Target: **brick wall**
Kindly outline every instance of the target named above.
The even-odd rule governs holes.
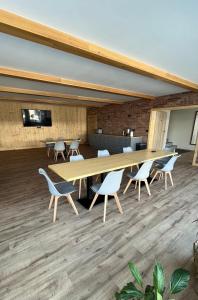
[[[190,105],[198,105],[198,93],[189,92],[191,93],[186,93],[178,94],[167,96],[160,97],[154,101],[150,100],[136,100],[132,102],[121,105],[110,105],[100,108],[94,109],[90,109],[87,113],[96,113],[98,121],[98,127],[103,128],[103,132],[107,134],[122,134],[123,129],[128,127],[135,129],[135,136],[142,136],[146,138],[149,125],[150,111],[152,108],[163,107],[172,107]]]

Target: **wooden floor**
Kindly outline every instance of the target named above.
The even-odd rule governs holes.
[[[48,211],[49,195],[45,181],[38,174],[38,169],[52,163],[52,159],[48,159],[44,149],[34,149],[4,152],[0,152],[0,295],[0,299],[27,300],[61,300],[109,300],[114,299],[114,293],[125,283],[131,279],[127,266],[128,260],[133,260],[141,270],[146,281],[151,283],[152,278],[151,271],[155,259],[159,260],[165,267],[168,274],[178,267],[184,267],[190,270],[193,277],[192,252],[192,244],[198,230],[198,225],[192,222],[198,215],[198,168],[191,167],[192,153],[183,154],[174,171],[173,176],[175,187],[170,187],[165,192],[163,182],[155,182],[151,187],[152,197],[148,197],[144,187],[142,191],[142,200],[138,204],[136,191],[132,189],[124,196],[120,193],[124,214],[118,214],[114,201],[109,201],[106,224],[102,224],[103,205],[99,205],[93,208],[92,213],[86,210],[77,203],[80,215],[76,216],[69,205],[62,201],[58,207],[58,219],[56,223],[52,223],[52,211]],[[196,280],[192,279],[190,288],[175,299],[198,300],[196,292]],[[95,153],[84,147],[82,151],[87,158]]]

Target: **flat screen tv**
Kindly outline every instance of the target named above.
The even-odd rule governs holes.
[[[35,127],[48,126],[52,126],[51,111],[49,110],[38,110],[26,109],[22,109],[22,111],[23,125],[26,127]]]

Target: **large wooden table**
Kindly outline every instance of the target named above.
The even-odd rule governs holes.
[[[84,178],[87,178],[87,195],[85,199],[79,199],[79,201],[83,206],[88,207],[91,200],[93,196],[92,192],[90,191],[90,187],[92,183],[92,176],[106,173],[111,171],[129,167],[137,165],[149,160],[154,160],[175,155],[175,152],[162,151],[162,150],[154,152],[147,150],[141,150],[139,151],[135,151],[131,153],[125,153],[117,154],[106,157],[86,159],[83,161],[70,162],[58,164],[48,165],[49,169],[51,170],[68,182]]]

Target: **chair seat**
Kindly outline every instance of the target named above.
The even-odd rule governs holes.
[[[103,183],[99,183],[97,184],[96,184],[92,186],[91,185],[92,192],[93,190],[96,194],[100,188],[102,184]]]
[[[54,184],[56,189],[57,189],[59,193],[63,195],[72,193],[76,191],[76,189],[71,183],[63,181],[63,182],[56,183]]]
[[[127,174],[128,177],[132,179],[135,177],[138,172],[138,170],[128,173]]]

